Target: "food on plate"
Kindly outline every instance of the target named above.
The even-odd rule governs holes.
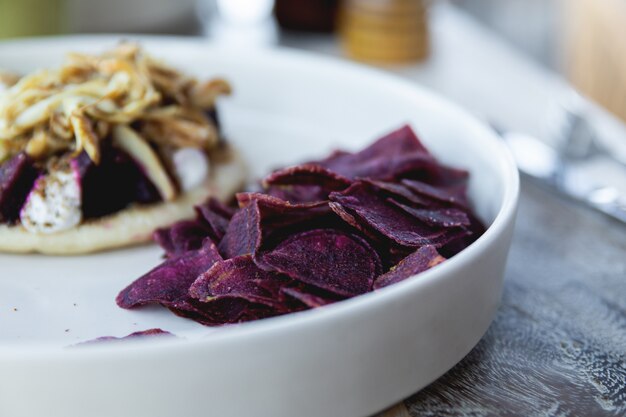
[[[194,216],[193,206],[202,203],[210,196],[224,201],[242,186],[246,172],[237,153],[222,137],[217,116],[216,99],[231,92],[229,84],[221,79],[201,81],[181,73],[149,56],[136,45],[124,43],[102,55],[70,54],[59,68],[39,71],[20,77],[0,72],[0,251],[63,254],[85,253],[149,241],[154,230]]]
[[[81,347],[87,345],[91,345],[103,343],[116,342],[122,342],[124,341],[142,339],[148,337],[155,337],[160,338],[164,337],[169,338],[175,338],[175,335],[167,331],[165,331],[159,328],[147,329],[149,330],[138,331],[134,332],[122,337],[104,336],[82,342],[81,342],[70,347]]]
[[[261,181],[262,191],[236,194],[238,208],[229,207],[213,199],[196,207],[197,217],[157,231],[154,238],[165,250],[165,261],[122,290],[116,300],[121,308],[133,308],[147,304],[161,304],[176,314],[206,325],[221,325],[259,319],[323,306],[392,285],[436,266],[468,246],[484,232],[484,226],[473,212],[466,194],[469,172],[440,164],[421,143],[410,127],[406,126],[385,136],[359,152],[336,151],[327,158],[275,171]]]

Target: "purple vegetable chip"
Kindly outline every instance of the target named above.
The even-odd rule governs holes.
[[[242,209],[235,214],[219,247],[226,259],[241,255],[254,254],[263,246],[271,245],[286,235],[305,229],[310,229],[321,223],[326,223],[329,217],[335,217],[326,202],[306,203],[293,204],[275,197],[257,193],[239,193],[237,198]]]
[[[434,157],[430,155],[409,126],[405,126],[383,137],[367,148],[357,153],[336,152],[324,160],[313,162],[350,179],[363,178],[382,180],[391,180],[412,173],[422,173],[426,176],[437,175],[438,165]]]
[[[225,205],[216,199],[211,197],[206,203],[196,207],[196,210],[198,214],[198,219],[204,221],[208,228],[208,235],[216,243],[220,242],[226,232],[229,222],[235,213],[234,209]]]
[[[319,165],[313,164],[305,164],[287,168],[274,172],[263,181],[263,185],[266,193],[292,203],[305,203],[316,202],[327,200],[330,192],[342,190],[346,188],[351,184],[350,180],[327,169]]]
[[[176,315],[194,320],[204,325],[211,326],[216,326],[246,321],[245,315],[251,310],[250,303],[244,299],[238,298],[222,298],[214,300],[209,303],[203,303],[190,297],[186,299],[173,303],[167,306]],[[261,311],[261,307],[255,310]],[[271,315],[271,312],[266,313]]]
[[[226,259],[249,254],[253,254],[260,245],[261,239],[261,217],[258,204],[256,199],[252,199],[244,206],[239,211],[234,214],[219,245],[219,251]]]
[[[210,302],[216,299],[227,297],[244,299],[252,303],[262,304],[271,307],[279,307],[279,303],[275,298],[276,292],[267,291],[273,284],[278,288],[287,281],[277,273],[260,269],[254,262],[251,255],[244,255],[217,262],[207,271],[199,276],[191,286],[188,293],[193,297],[203,302]]]
[[[189,251],[196,250],[202,247],[204,241],[209,234],[209,229],[204,223],[197,220],[184,220],[176,223],[169,228],[165,229],[159,229],[154,233],[153,238],[166,252],[167,257],[174,257],[185,253]]]
[[[11,224],[15,222],[19,219],[20,211],[39,174],[32,161],[25,153],[20,153],[0,165],[0,223],[7,223]]]
[[[408,179],[403,179],[401,183],[414,192],[424,197],[436,200],[440,202],[458,206],[464,208],[468,208],[468,201],[466,195],[466,187],[464,183],[446,187],[436,187],[420,181]]]
[[[370,291],[374,278],[379,275],[382,268],[380,258],[374,249],[364,240],[356,235],[330,229],[317,229],[296,234],[279,244],[274,250],[260,255],[258,261],[261,267],[282,273],[297,281],[317,287],[342,296],[354,296]]]
[[[470,220],[465,212],[456,208],[422,209],[411,207],[398,202],[392,199],[389,199],[390,202],[416,218],[430,226],[437,227],[445,227],[443,228],[470,226]]]
[[[405,185],[395,182],[391,182],[367,180],[362,180],[371,186],[381,193],[397,199],[399,198],[405,200],[413,205],[428,207],[433,205],[432,198],[421,196],[413,191]]]
[[[287,186],[294,185],[309,185],[318,186],[330,191],[337,191],[345,189],[350,185],[352,181],[319,165],[313,164],[303,164],[276,171],[263,180],[263,186],[266,188],[271,185]]]
[[[367,184],[362,182],[357,182],[341,193],[334,192],[329,196],[335,204],[330,206],[334,210],[343,211],[354,218],[361,228],[367,227],[399,245],[410,247],[418,247],[426,245],[432,245],[439,247],[467,233],[463,228],[450,228],[432,227],[420,221],[403,210],[388,202]]]
[[[306,291],[302,286],[299,287],[291,286],[281,288],[281,293],[282,293],[296,300],[301,303],[305,306],[309,308],[315,308],[330,304],[339,300],[335,299],[314,294],[314,293]]]
[[[470,245],[484,233],[486,229],[482,222],[470,211],[465,214],[467,214],[470,224],[466,229],[468,230],[468,234],[450,242],[441,248],[438,250],[445,258],[450,258]]]
[[[167,331],[157,328],[134,332],[123,337],[105,336],[79,343],[73,346],[78,346],[91,345],[100,343],[105,342],[115,342],[126,341],[130,339],[138,339],[148,337],[176,337],[175,335]]]
[[[267,195],[278,198],[285,201],[296,204],[301,203],[310,203],[322,201],[328,199],[329,191],[319,186],[311,185],[291,185],[287,186],[270,186],[264,191]]]
[[[188,289],[199,275],[207,270],[215,263],[222,259],[214,244],[208,244],[200,249],[186,253],[178,257],[167,260],[146,274],[135,281],[119,293],[116,299],[117,304],[123,308],[131,308],[152,303],[159,303],[167,307],[174,305],[179,301],[185,301],[188,297]]]
[[[402,260],[388,272],[378,277],[374,283],[374,289],[379,289],[397,283],[431,268],[446,260],[437,251],[434,246],[424,246]]]

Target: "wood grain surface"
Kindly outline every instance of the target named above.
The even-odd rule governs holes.
[[[460,363],[437,381],[381,416],[393,417],[405,415],[446,417],[521,416],[561,417],[626,416],[626,226],[587,209],[555,196],[523,180],[520,208],[514,240],[508,263],[502,305],[493,324],[476,348]]]

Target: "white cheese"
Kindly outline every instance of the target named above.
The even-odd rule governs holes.
[[[175,173],[182,191],[189,191],[201,185],[208,176],[209,172],[209,161],[207,155],[201,150],[194,148],[182,148],[175,151],[172,156]]]
[[[73,228],[82,221],[81,200],[81,190],[79,182],[71,170],[66,171],[53,171],[45,176],[39,178],[28,196],[25,204],[20,213],[20,219],[24,228],[30,232],[49,234]]]

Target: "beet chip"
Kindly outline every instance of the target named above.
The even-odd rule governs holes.
[[[465,184],[457,184],[456,186],[440,187],[436,187],[420,181],[407,179],[403,179],[401,183],[419,195],[442,202],[462,207],[463,208],[468,208],[468,203],[466,195],[466,188]]]
[[[304,164],[275,171],[263,180],[263,186],[266,188],[271,185],[280,185],[284,186],[295,185],[312,185],[321,187],[329,191],[338,191],[346,188],[351,184],[350,180],[327,169],[319,165],[313,164]]]
[[[395,198],[400,198],[414,205],[429,207],[433,206],[433,200],[428,197],[424,197],[417,194],[405,185],[395,182],[376,181],[368,180],[362,180],[382,193]]]
[[[245,255],[230,259],[216,262],[209,270],[199,276],[191,286],[188,292],[192,297],[204,302],[209,302],[222,297],[240,298],[250,302],[262,304],[272,307],[278,306],[278,301],[274,298],[277,294],[266,290],[272,284],[263,284],[264,280],[270,283],[276,282],[277,286],[284,285],[286,280],[276,273],[260,269],[254,262],[251,255]]]
[[[398,282],[431,268],[445,260],[437,251],[433,246],[424,246],[402,260],[388,272],[378,277],[374,283],[374,289],[379,289]]]
[[[207,270],[216,262],[222,259],[214,244],[210,243],[198,250],[186,253],[176,258],[169,259],[135,281],[119,293],[116,299],[117,304],[123,308],[130,308],[151,303],[159,303],[167,307],[174,305],[176,302],[183,301],[188,298],[188,289],[198,276]]]
[[[291,297],[300,302],[309,308],[315,308],[330,304],[339,301],[334,299],[322,297],[305,291],[301,288],[293,287],[283,287],[281,290],[282,293],[287,295]]]
[[[465,212],[455,208],[443,208],[430,210],[426,209],[419,209],[408,206],[391,199],[390,202],[413,216],[423,222],[431,226],[437,226],[446,228],[468,226],[470,225],[470,220]]]
[[[336,152],[326,159],[317,162],[313,162],[350,179],[361,178],[366,178],[378,180],[390,180],[401,177],[409,173],[421,173],[425,176],[438,176],[438,165],[434,157],[430,155],[409,126],[405,126],[380,139],[365,149],[357,153]]]
[[[208,235],[215,243],[219,243],[225,234],[229,223],[235,212],[235,210],[225,205],[216,199],[211,197],[206,203],[196,207],[196,211],[198,214],[198,220],[202,220],[206,224],[208,231]]]
[[[166,252],[167,257],[174,257],[200,248],[203,242],[209,234],[209,229],[204,223],[197,220],[179,221],[167,229],[157,229],[152,237]]]
[[[96,344],[104,342],[118,342],[125,341],[131,339],[136,339],[148,337],[176,337],[175,335],[167,331],[158,328],[155,328],[142,331],[137,331],[122,337],[106,336],[99,337],[91,340],[84,341],[72,346],[73,347]]]
[[[343,192],[339,193],[335,192],[330,195],[331,200],[336,204],[331,204],[331,209],[339,211],[345,211],[343,218],[347,218],[346,214],[352,216],[355,222],[359,224],[361,228],[366,225],[381,235],[402,246],[413,247],[418,247],[426,245],[432,245],[439,247],[467,233],[464,229],[454,228],[432,227],[420,221],[403,210],[390,203],[364,182],[357,182]]]
[[[269,269],[285,274],[293,279],[328,291],[341,296],[355,296],[371,290],[373,279],[380,274],[382,268],[380,259],[378,255],[367,242],[358,236],[331,229],[316,229],[294,235],[281,243],[273,250],[260,256],[259,262],[263,268]]]
[[[269,317],[276,314],[273,310],[260,305],[256,305],[252,306],[247,300],[241,298],[225,297],[215,299],[208,303],[204,303],[189,297],[185,300],[171,304],[168,308],[175,314],[181,317],[188,318],[208,326],[216,326],[241,322],[251,320],[255,317],[260,318]]]
[[[328,199],[329,191],[319,186],[311,185],[292,185],[288,186],[270,186],[264,191],[267,195],[278,198],[285,201],[296,204],[301,203],[310,203],[322,201]]]
[[[259,207],[256,200],[251,200],[233,216],[219,245],[219,252],[227,259],[242,255],[253,254],[260,245],[261,238],[260,217]]]

